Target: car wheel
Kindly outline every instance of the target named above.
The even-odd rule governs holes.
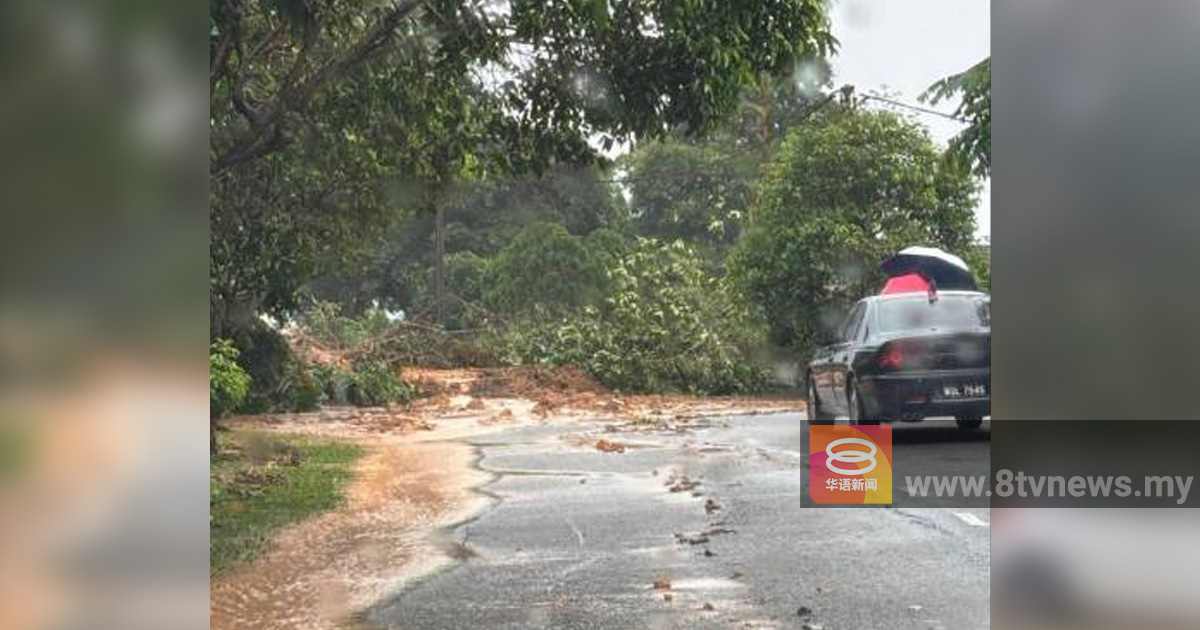
[[[982,416],[974,415],[957,415],[956,420],[958,427],[965,430],[976,429],[982,425],[983,420]]]
[[[807,407],[810,424],[817,425],[829,425],[834,423],[834,416],[823,409],[817,394],[815,384],[811,376],[807,379]]]
[[[851,381],[848,388],[848,408],[850,424],[873,425],[881,423],[877,418],[869,417],[866,413],[859,394],[857,384],[853,381]]]

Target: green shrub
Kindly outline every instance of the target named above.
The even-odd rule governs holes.
[[[319,366],[312,369],[312,376],[320,388],[322,400],[335,403],[344,404],[348,402],[347,393],[350,381],[350,373],[333,366]]]
[[[353,348],[386,336],[394,330],[397,324],[380,308],[369,308],[359,317],[346,317],[341,312],[341,306],[332,302],[317,302],[297,317],[297,323],[322,343],[333,348],[344,349]]]
[[[449,290],[466,300],[472,302],[480,302],[484,291],[488,260],[470,251],[452,253],[446,256],[446,266]]]
[[[729,394],[759,390],[767,383],[767,374],[751,357],[749,351],[763,342],[763,330],[733,301],[723,285],[703,272],[700,257],[680,242],[668,244],[644,239],[607,271],[612,285],[609,294],[596,306],[588,306],[564,317],[536,316],[512,328],[507,337],[508,360],[520,363],[580,366],[610,388],[626,391],[649,392],[682,391],[701,394]]]
[[[260,325],[240,334],[236,339],[242,365],[251,377],[251,387],[247,395],[237,410],[242,413],[264,413],[278,408],[278,403],[281,399],[281,389],[287,379],[290,365],[296,361],[285,339],[274,330]]]
[[[295,356],[286,339],[276,331],[265,326],[260,326],[240,336],[238,342],[241,363],[249,374],[251,381],[250,390],[236,411],[248,413],[310,411],[316,409],[320,401],[320,386]]]
[[[289,405],[292,411],[312,411],[318,409],[324,397],[323,387],[311,370],[306,369],[295,363],[295,370],[290,379],[286,389]]]
[[[351,372],[333,366],[324,366],[314,369],[312,375],[324,400],[341,404],[352,404],[358,406],[380,406],[396,402],[406,402],[415,398],[415,390],[401,379],[398,373],[382,361],[360,361]]]
[[[219,339],[212,342],[210,349],[210,416],[216,418],[222,417],[234,411],[245,399],[251,384],[251,377],[237,362],[239,351],[229,340]]]
[[[615,266],[621,258],[628,254],[631,248],[635,243],[630,239],[617,230],[609,228],[602,228],[589,233],[584,239],[584,244],[593,258],[595,264],[601,269],[605,271]]]
[[[360,406],[380,406],[395,402],[404,402],[412,399],[415,395],[410,386],[400,379],[398,374],[382,361],[368,361],[355,365],[355,371],[351,374],[347,389],[347,400],[352,404]]]
[[[490,261],[483,296],[485,305],[492,310],[506,314],[527,313],[534,309],[542,309],[560,313],[594,302],[601,295],[604,282],[603,267],[589,251],[583,238],[570,234],[561,224],[547,223],[534,223],[519,234]]]
[[[980,290],[986,292],[990,292],[990,251],[983,246],[976,244],[964,250],[962,257],[971,270],[973,275]]]

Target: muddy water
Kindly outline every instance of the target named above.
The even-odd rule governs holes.
[[[347,488],[345,507],[293,526],[278,536],[271,550],[258,562],[238,572],[211,582],[211,627],[215,630],[296,630],[337,628],[351,614],[393,591],[412,578],[428,573],[451,561],[455,550],[446,548],[429,532],[460,522],[486,506],[488,499],[470,489],[487,481],[487,475],[471,467],[476,454],[470,446],[455,442],[404,443],[393,440],[368,445],[370,451],[360,462],[355,482]]]

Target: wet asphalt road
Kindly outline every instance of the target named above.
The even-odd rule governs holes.
[[[802,508],[801,476],[806,473],[800,437],[807,427],[798,413],[715,419],[686,431],[604,432],[606,423],[538,426],[492,435],[479,444],[480,467],[496,475],[482,490],[495,498],[491,508],[448,533],[476,554],[415,584],[367,614],[368,625],[398,630],[617,629],[793,628],[856,629],[967,629],[989,627],[989,515],[985,508]],[[916,455],[925,470],[962,472],[964,462],[987,471],[987,430],[966,438],[948,421],[928,421],[894,427],[894,458]],[[598,436],[628,444],[625,453],[602,453],[592,446]],[[672,492],[667,484],[683,478],[700,482],[693,490]],[[670,591],[654,589],[655,580],[670,580]],[[563,440],[564,433],[587,436],[579,440]]]

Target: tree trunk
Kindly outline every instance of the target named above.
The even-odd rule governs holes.
[[[435,199],[435,210],[434,214],[435,220],[435,307],[434,312],[438,325],[444,325],[445,281],[445,225],[444,206],[436,196]]]

